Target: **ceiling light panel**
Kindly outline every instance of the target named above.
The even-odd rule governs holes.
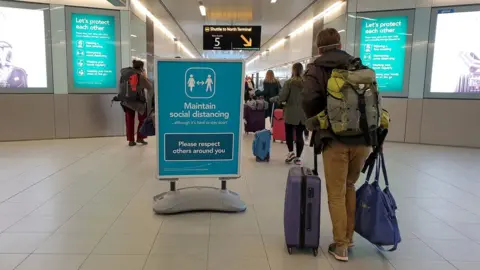
[[[201,5],[200,3],[199,8],[201,15],[205,17],[206,15],[206,8],[202,3]]]
[[[130,0],[130,2],[135,8],[137,10],[153,21],[154,25],[160,29],[166,36],[175,42],[177,42],[177,45],[188,55],[192,58],[196,58],[196,56],[190,52],[182,42],[178,41],[178,40],[168,28],[147,9],[139,0]]]
[[[269,46],[268,51],[272,51],[278,48],[284,44],[287,40],[293,38],[300,33],[311,27],[313,27],[313,24],[318,20],[324,17],[330,13],[334,12],[341,8],[341,7],[347,3],[343,0],[342,1],[338,1],[333,4],[323,11],[293,31],[287,36],[289,38],[283,38],[275,43],[270,48]],[[253,58],[249,61],[248,60],[247,65],[251,64],[257,60],[262,56],[266,55],[266,51],[263,52],[258,54]],[[274,0],[272,0],[273,3]]]

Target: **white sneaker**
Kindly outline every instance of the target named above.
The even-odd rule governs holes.
[[[285,163],[289,164],[293,162],[294,161],[296,157],[295,153],[291,152],[287,155],[287,156],[285,160]]]

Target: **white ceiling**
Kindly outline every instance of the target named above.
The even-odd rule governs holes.
[[[252,54],[252,52],[207,51],[203,52],[203,25],[262,25],[262,37],[261,44],[264,44],[305,9],[317,0],[279,0],[273,5],[270,0],[202,0],[207,9],[207,17],[202,17],[199,10],[199,6],[197,0],[160,0],[173,16],[190,39],[195,47],[207,57],[212,58],[246,58]]]
[[[50,4],[56,4],[70,6],[74,6],[91,7],[95,8],[116,9],[125,9],[128,7],[117,7],[113,5],[106,0],[16,0],[14,1],[28,2],[32,2]]]

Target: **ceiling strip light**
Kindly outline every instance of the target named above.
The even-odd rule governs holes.
[[[338,1],[333,4],[329,7],[314,17],[292,32],[287,36],[289,39],[294,37],[308,28],[313,26],[314,22],[322,18],[330,13],[335,11],[342,7],[346,2],[342,0],[343,1]],[[269,48],[268,50],[271,51],[276,49],[282,45],[287,41],[287,38],[283,38],[270,47]],[[252,63],[260,58],[260,55],[264,56],[266,53],[265,51],[257,55],[249,61],[248,60],[247,65],[248,65]]]
[[[288,39],[284,38],[280,40],[276,43],[270,47],[269,48],[268,50],[270,51],[274,50],[279,47],[283,45],[287,40]]]
[[[205,6],[202,5],[200,6],[199,7],[201,15],[205,17],[206,15],[206,10]]]
[[[328,8],[311,19],[291,33],[288,35],[291,37],[293,37],[298,34],[311,27],[312,27],[315,22],[316,21],[320,19],[329,13],[334,11],[342,6],[342,5],[346,3],[342,1],[339,1],[333,4]]]
[[[200,2],[199,0],[199,9],[202,16],[205,17],[206,15],[206,8],[201,0]]]
[[[253,59],[252,59],[245,64],[248,65],[249,65],[260,58],[260,55],[255,56]]]
[[[149,18],[151,19],[155,26],[156,26],[169,38],[174,41],[178,40],[177,39],[173,34],[173,33],[168,30],[150,11],[142,4],[137,0],[131,0],[132,5],[139,11]],[[182,48],[184,52],[192,58],[196,58],[182,43],[178,41],[178,45]]]
[[[196,58],[195,55],[194,55],[186,48],[182,42],[178,42],[178,44],[182,50],[192,58]]]

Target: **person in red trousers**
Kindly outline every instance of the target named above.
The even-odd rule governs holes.
[[[147,144],[145,136],[141,135],[139,131],[152,107],[151,100],[152,102],[152,94],[153,88],[152,84],[147,77],[144,67],[144,62],[137,60],[133,60],[131,68],[122,69],[122,73],[132,69],[133,68],[138,74],[138,81],[136,86],[138,90],[138,97],[136,101],[123,101],[121,104],[125,113],[126,129],[126,136],[130,146],[134,146],[138,143],[143,145]],[[135,118],[136,114],[138,118],[137,138],[135,141]]]

